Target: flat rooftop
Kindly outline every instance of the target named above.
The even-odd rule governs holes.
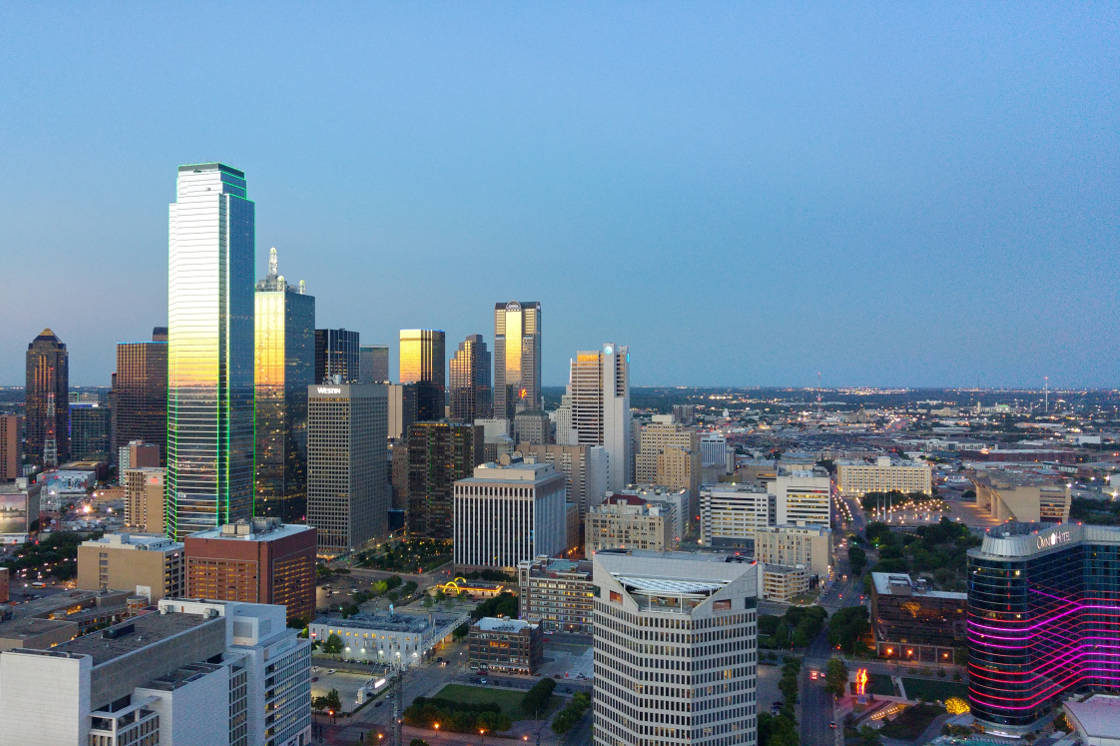
[[[328,627],[410,633],[421,633],[433,626],[429,624],[428,615],[398,614],[393,615],[383,614],[357,614],[347,618],[328,616],[318,617],[311,623]],[[459,618],[445,615],[433,615],[434,627],[449,623]]]
[[[891,595],[949,599],[958,600],[967,600],[967,593],[934,590],[912,580],[908,574],[902,573],[892,573],[872,572],[872,579],[876,592],[880,595]]]
[[[313,527],[303,524],[262,524],[255,521],[253,524],[229,524],[225,526],[192,533],[187,536],[191,539],[215,539],[237,541],[271,541],[292,536],[312,530]]]
[[[527,628],[534,628],[538,626],[521,619],[508,619],[489,617],[483,617],[476,622],[474,626],[483,631],[494,631],[518,633]]]
[[[1120,738],[1120,696],[1112,695],[1096,694],[1082,701],[1067,700],[1063,706],[1070,715],[1074,725],[1087,737],[1093,739],[1102,738]]]
[[[225,619],[185,613],[167,613],[151,612],[134,617],[105,629],[82,636],[53,648],[52,652],[90,655],[94,666],[99,665],[144,648],[168,638],[207,624],[225,624]]]

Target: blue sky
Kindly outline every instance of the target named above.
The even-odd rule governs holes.
[[[109,384],[116,341],[142,339],[166,318],[167,218],[177,164],[220,159],[245,170],[257,211],[257,263],[263,276],[269,246],[278,246],[282,272],[317,296],[319,325],[359,329],[363,342],[393,342],[399,328],[443,327],[450,349],[469,332],[492,338],[492,304],[513,298],[543,302],[545,383],[564,383],[571,354],[609,340],[631,345],[634,384],[791,385],[831,384],[990,385],[1116,386],[1120,367],[1117,250],[1120,239],[1120,5],[1113,3],[762,4],[758,3],[389,3],[371,4],[197,3],[169,9],[147,3],[0,5],[0,312],[0,383],[22,383],[25,345],[48,325],[70,346],[72,384]]]

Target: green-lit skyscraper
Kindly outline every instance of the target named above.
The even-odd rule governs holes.
[[[179,166],[176,199],[169,209],[169,302],[166,521],[166,532],[177,540],[192,532],[251,517],[253,510],[254,445],[254,203],[247,199],[244,173],[222,163]]]
[[[315,344],[315,298],[303,292],[303,283],[297,289],[287,283],[278,270],[276,248],[271,248],[268,275],[257,284],[255,297],[256,477],[256,514],[280,517],[286,523],[303,521],[306,503],[307,415],[307,387],[314,382]]]

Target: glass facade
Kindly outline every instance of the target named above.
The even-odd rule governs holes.
[[[314,334],[314,383],[326,383],[333,382],[336,375],[341,377],[341,383],[358,383],[360,374],[359,344],[360,332],[341,329],[315,329]]]
[[[166,513],[166,531],[174,538],[252,516],[253,510],[254,442],[254,203],[247,199],[244,173],[220,163],[181,166],[178,171],[177,198],[169,209],[169,309]]]
[[[541,388],[541,304],[537,302],[511,302],[495,304],[494,394],[494,412],[496,417],[511,419],[517,411],[542,409]]]
[[[460,343],[456,352],[449,362],[450,379],[450,419],[457,421],[470,423],[479,418],[489,418],[492,414],[490,376],[490,355],[480,334],[472,334]]]
[[[255,300],[256,472],[256,514],[279,517],[286,523],[301,521],[306,514],[307,387],[314,382],[315,298],[299,292],[276,273],[276,264],[271,263],[268,277],[257,284]]]
[[[69,459],[68,354],[66,347],[50,329],[44,329],[28,346],[26,357],[26,382],[25,387],[26,407],[24,452],[32,462],[42,465],[48,439],[52,441],[55,452],[51,457],[55,466]],[[53,393],[53,416],[47,416],[51,406]]]
[[[113,380],[112,398],[113,440],[111,456],[115,458],[119,448],[134,440],[141,440],[158,446],[161,462],[166,458],[168,345],[166,341],[166,330],[156,328],[151,342],[121,343],[117,345],[116,370]]]
[[[444,419],[445,369],[445,333],[441,330],[429,330],[414,329],[400,331],[399,377],[401,384],[416,384],[417,418],[420,422]]]
[[[1115,693],[1120,690],[1120,529],[1066,523],[1054,528],[1033,530],[1007,537],[986,538],[983,547],[969,552],[968,620],[970,697],[973,715],[991,728],[1014,733],[1030,730],[1052,711],[1059,699],[1071,693],[1094,691]]]

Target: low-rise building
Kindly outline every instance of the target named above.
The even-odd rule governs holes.
[[[529,622],[540,625],[544,631],[558,631],[585,634],[591,634],[593,629],[591,615],[594,597],[591,562],[539,557],[534,560],[519,563],[518,570],[520,608],[520,617]]]
[[[469,614],[464,612],[459,614],[357,614],[347,618],[330,616],[317,617],[309,626],[309,639],[325,644],[336,634],[343,646],[339,655],[345,660],[369,663],[379,663],[409,667],[417,665],[439,644],[449,639],[455,628],[469,621]]]
[[[809,573],[804,565],[793,566],[767,563],[762,563],[761,576],[762,597],[772,601],[791,603],[798,595],[805,593],[809,590]]]
[[[975,489],[977,506],[988,511],[996,520],[1029,523],[1063,523],[1068,521],[1071,502],[1071,488],[1067,482],[1056,482],[1029,474],[998,470],[983,470],[975,473],[970,479]]]
[[[880,657],[931,663],[953,663],[955,648],[964,646],[967,641],[967,594],[933,590],[924,579],[913,580],[908,574],[873,572],[871,594],[871,625],[877,653]]]
[[[495,671],[530,675],[535,673],[540,664],[543,650],[543,638],[540,626],[520,619],[483,617],[471,625],[469,633],[469,665],[472,670]]]
[[[823,526],[770,526],[755,532],[754,555],[760,562],[779,565],[800,566],[805,567],[810,577],[810,585],[829,576],[832,564],[831,551],[831,530]]]
[[[77,549],[77,587],[88,590],[121,590],[147,597],[153,603],[167,597],[182,597],[185,593],[184,571],[185,563],[184,544],[173,541],[163,535],[110,533],[84,542]]]
[[[888,456],[877,457],[874,464],[863,461],[842,461],[837,464],[837,488],[846,497],[861,497],[870,492],[887,492],[896,491],[906,494],[918,492],[928,495],[932,495],[932,473],[929,465],[913,461],[895,462]]]
[[[638,484],[613,492],[614,495],[635,496],[647,501],[670,504],[672,511],[672,527],[670,531],[674,541],[678,542],[682,540],[692,522],[690,518],[693,513],[693,509],[695,496],[688,489],[671,487],[658,484]]]
[[[766,490],[756,484],[740,483],[719,483],[702,486],[700,494],[701,543],[708,546],[749,547],[758,532],[764,530],[770,525],[771,499]]]
[[[672,507],[666,503],[648,501],[634,495],[617,494],[590,510],[585,519],[585,556],[590,557],[594,552],[604,549],[633,549],[655,551],[666,551],[676,547],[673,534],[674,519]]]

